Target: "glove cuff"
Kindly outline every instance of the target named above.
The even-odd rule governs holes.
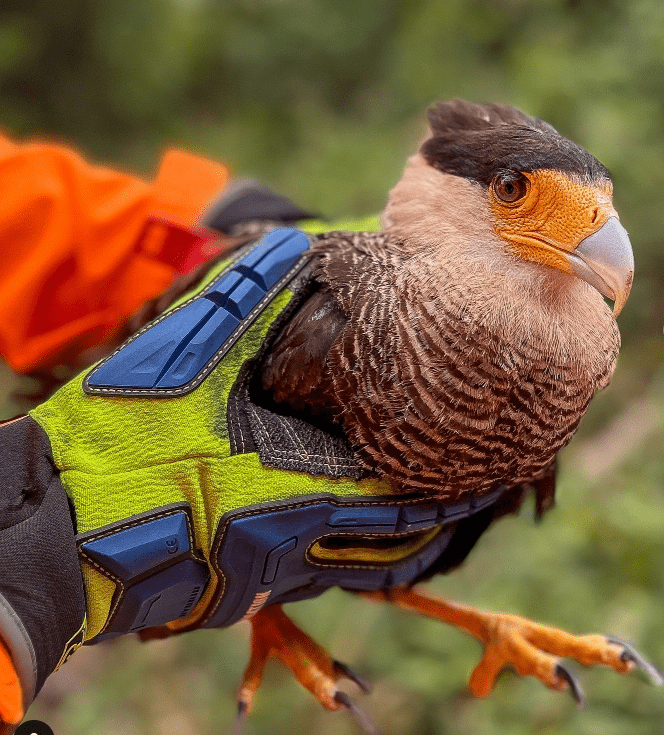
[[[75,532],[67,498],[52,460],[49,442],[44,432],[32,418],[25,417],[0,426],[0,607],[0,637],[10,653],[22,686],[25,708],[31,703],[49,674],[56,670],[82,641],[85,618],[85,598],[75,541]]]

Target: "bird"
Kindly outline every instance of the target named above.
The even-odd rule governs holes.
[[[609,384],[621,341],[616,320],[629,295],[635,268],[629,238],[612,203],[612,179],[598,159],[542,121],[508,105],[471,103],[456,99],[432,105],[428,110],[429,132],[390,194],[377,232],[328,232],[318,235],[312,246],[316,259],[314,289],[272,342],[258,369],[253,394],[273,409],[340,433],[349,440],[363,469],[386,480],[397,495],[416,495],[452,503],[479,501],[501,491],[499,500],[484,511],[455,525],[448,548],[414,582],[452,570],[462,562],[486,528],[501,516],[518,510],[530,487],[535,491],[538,516],[553,507],[557,454],[571,439],[595,392]],[[638,663],[661,685],[661,674],[628,643],[600,635],[577,636],[506,613],[486,612],[428,596],[411,584],[358,593],[465,629],[484,644],[484,655],[470,677],[470,691],[486,697],[503,667],[512,666],[520,675],[534,675],[553,690],[569,689],[581,703],[581,686],[559,658],[574,658],[587,665],[605,664],[624,674]],[[328,709],[351,706],[335,682],[350,673],[290,621],[279,606],[266,606],[253,617],[252,656],[239,693],[241,713],[250,711],[268,656],[278,656]]]
[[[456,99],[433,104],[428,111],[429,131],[389,194],[378,230],[318,229],[310,236],[279,221],[284,202],[259,187],[241,186],[210,210],[208,225],[229,235],[239,249],[201,267],[143,310],[129,326],[139,330],[110,355],[70,381],[49,400],[3,430],[39,436],[62,491],[71,580],[76,583],[78,613],[47,673],[63,664],[80,645],[131,632],[148,639],[248,620],[252,628],[250,656],[237,695],[241,723],[252,710],[268,659],[278,657],[326,709],[348,709],[366,734],[378,730],[338,683],[347,677],[367,692],[364,678],[337,660],[287,616],[281,604],[313,597],[336,585],[372,601],[389,604],[455,626],[480,639],[485,651],[468,679],[471,693],[484,698],[506,666],[584,701],[580,683],[560,659],[568,658],[626,673],[638,665],[660,686],[664,678],[631,644],[609,636],[572,634],[510,613],[486,611],[428,594],[423,583],[460,566],[491,523],[518,510],[532,489],[538,518],[554,505],[557,454],[570,441],[595,392],[609,385],[621,342],[616,320],[629,297],[634,271],[631,243],[614,207],[610,173],[595,157],[547,124],[508,105],[471,103]],[[7,673],[7,694],[0,693],[0,718],[17,723],[21,713],[20,676],[0,645],[0,670]],[[286,202],[284,222],[297,221],[305,211]]]

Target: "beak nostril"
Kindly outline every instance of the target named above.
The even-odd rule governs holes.
[[[592,225],[596,223],[599,216],[599,208],[595,207],[592,211],[591,221]]]

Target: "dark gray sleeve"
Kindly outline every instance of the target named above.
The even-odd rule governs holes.
[[[304,209],[289,199],[272,191],[269,187],[257,181],[251,180],[243,180],[234,183],[224,189],[219,198],[210,204],[202,215],[201,224],[227,234],[231,233],[234,227],[238,224],[257,221],[271,221],[285,223],[290,223],[306,219],[313,219],[319,216]]]

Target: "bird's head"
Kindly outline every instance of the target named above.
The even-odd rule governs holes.
[[[618,316],[626,301],[632,284],[634,265],[630,241],[612,204],[612,185],[609,173],[601,163],[584,149],[558,134],[552,126],[540,119],[529,117],[510,106],[473,104],[457,100],[432,105],[428,111],[431,132],[409,164],[403,178],[392,192],[384,217],[386,225],[410,229],[421,242],[425,231],[438,228],[441,237],[449,242],[461,233],[468,242],[494,241],[517,259],[547,266],[585,281],[602,294],[614,301],[614,316]]]

